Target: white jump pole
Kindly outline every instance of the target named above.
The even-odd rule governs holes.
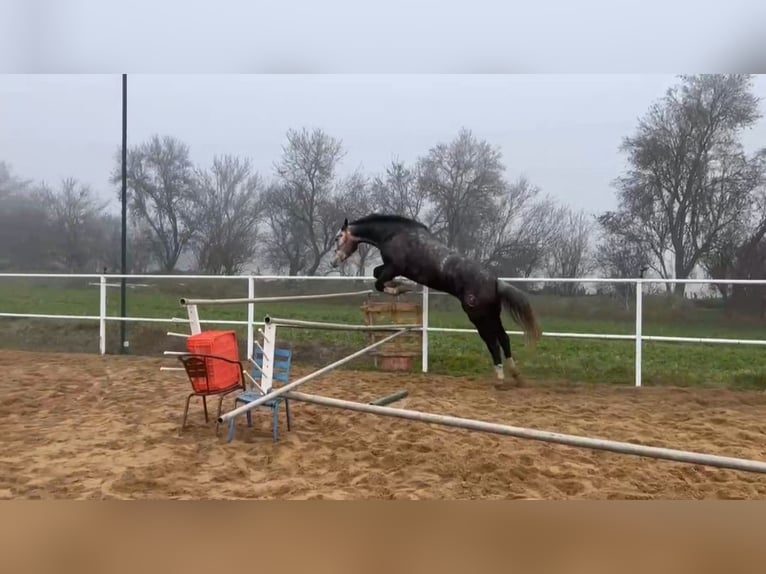
[[[260,388],[266,395],[271,391],[273,384],[273,362],[276,346],[276,325],[266,325],[262,334],[264,343],[263,348],[262,368],[259,369],[262,374]],[[256,361],[252,361],[254,365]]]
[[[248,314],[246,334],[247,340],[247,359],[251,361],[253,356],[254,336],[254,315],[255,311],[254,307],[254,303],[248,303]],[[248,277],[248,299],[255,299],[255,279],[252,275]]]
[[[384,344],[396,337],[408,331],[408,329],[404,328],[352,354],[326,366],[310,374],[296,380],[237,408],[221,415],[218,419],[219,424],[225,422],[240,414],[244,413],[256,407],[290,391],[295,388],[309,381],[361,356],[375,348]]]
[[[424,286],[422,290],[422,333],[421,344],[422,372],[427,374],[429,363],[429,342],[428,338],[429,334],[429,288]]]
[[[99,324],[99,351],[101,355],[106,354],[106,328],[107,306],[107,280],[106,276],[101,276],[99,285],[100,287],[100,301]]]
[[[282,327],[294,327],[304,329],[335,330],[354,331],[376,331],[380,332],[391,331],[398,331],[402,329],[417,330],[422,329],[421,325],[415,324],[368,325],[347,324],[337,323],[308,321],[293,319],[277,318],[266,316],[263,322],[267,325],[272,324]]]
[[[189,322],[190,329],[191,335],[197,335],[202,332],[201,325],[199,318],[198,309],[196,305],[191,304],[187,306],[187,314]]]
[[[243,298],[221,299],[195,299],[181,298],[179,301],[182,306],[195,305],[223,305],[252,303],[275,302],[302,300],[322,299],[354,296],[372,293],[372,290],[363,290],[365,291],[325,294],[286,296],[265,297],[257,298]]]
[[[399,418],[478,431],[566,445],[575,447],[609,451],[617,453],[695,464],[766,474],[766,463],[752,460],[698,453],[673,449],[640,445],[603,439],[598,439],[492,423],[446,415],[442,415],[392,407],[374,405],[296,392],[288,392],[284,398],[328,407]]]

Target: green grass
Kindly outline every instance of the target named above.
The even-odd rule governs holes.
[[[715,385],[766,388],[766,347],[748,346],[643,342],[643,381],[645,385]],[[634,379],[634,341],[544,338],[534,351],[525,346],[520,336],[511,335],[515,353],[525,373],[533,379],[544,380],[631,385]],[[730,317],[713,304],[672,303],[664,297],[645,297],[643,335],[744,338],[764,338],[763,322],[754,318]],[[561,297],[536,295],[531,298],[545,332],[566,332],[632,334],[635,328],[634,310],[613,299],[598,297]],[[1,280],[0,285],[0,311],[24,313],[99,315],[98,286],[87,286],[88,280],[24,280]],[[0,347],[5,348],[97,352],[98,323],[0,318]],[[171,280],[150,282],[153,286],[128,290],[128,315],[160,318],[185,317],[185,311],[178,303],[178,297],[245,297],[245,282]],[[469,377],[483,377],[491,374],[491,359],[477,334],[430,333],[429,368],[430,372]],[[365,345],[366,334],[352,332],[286,329],[280,332],[280,341],[292,343],[304,363],[318,364],[332,361]],[[264,303],[256,305],[256,320],[262,320],[264,315],[357,324],[363,322],[362,296],[349,300],[339,299],[311,302]],[[132,354],[160,355],[163,350],[183,348],[183,340],[165,336],[167,330],[186,331],[185,325],[130,323],[128,329]],[[356,291],[369,286],[325,281],[299,285],[286,282],[256,285],[258,296],[314,292]],[[431,297],[430,326],[472,328],[454,299],[440,295]],[[200,308],[202,319],[246,320],[246,304],[233,306]],[[108,288],[107,314],[119,316],[119,288]],[[117,352],[120,324],[111,321],[108,325],[108,352]],[[357,361],[353,368],[370,368],[370,361]],[[245,328],[237,328],[240,338],[245,341]],[[506,318],[507,329],[518,329]],[[225,328],[210,324],[206,328]]]

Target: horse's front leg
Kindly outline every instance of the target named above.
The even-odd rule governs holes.
[[[373,272],[376,278],[375,285],[375,289],[380,292],[384,292],[391,295],[398,295],[400,292],[398,286],[392,286],[393,280],[398,274],[397,270],[391,266],[387,265],[383,265],[375,268]]]

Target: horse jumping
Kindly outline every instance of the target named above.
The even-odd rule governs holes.
[[[350,222],[346,218],[336,237],[336,251],[332,266],[337,267],[356,251],[361,243],[375,246],[380,252],[382,263],[373,270],[376,290],[394,295],[404,292],[394,279],[399,275],[424,286],[451,294],[459,300],[463,309],[485,343],[491,355],[495,369],[498,389],[505,389],[505,366],[517,383],[522,384],[521,375],[512,356],[510,340],[502,323],[501,312],[504,306],[517,324],[523,328],[527,341],[534,346],[542,334],[528,298],[524,292],[500,280],[497,275],[440,242],[423,223],[402,216],[374,213]],[[501,357],[501,350],[506,360]]]

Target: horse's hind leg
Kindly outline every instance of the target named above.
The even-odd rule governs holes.
[[[504,384],[505,376],[501,354],[501,346],[499,340],[497,326],[493,321],[485,317],[478,319],[471,318],[487,348],[490,353],[492,358],[496,376],[499,382],[494,385],[498,388],[506,388]]]
[[[506,332],[503,324],[498,316],[497,324],[498,334],[498,340],[506,360],[513,362],[510,339]]]
[[[510,339],[499,316],[497,317],[497,325],[498,341],[503,351],[505,358],[505,365],[507,366],[509,373],[517,382],[520,387],[526,382],[523,379],[520,371],[516,365],[512,355]]]

